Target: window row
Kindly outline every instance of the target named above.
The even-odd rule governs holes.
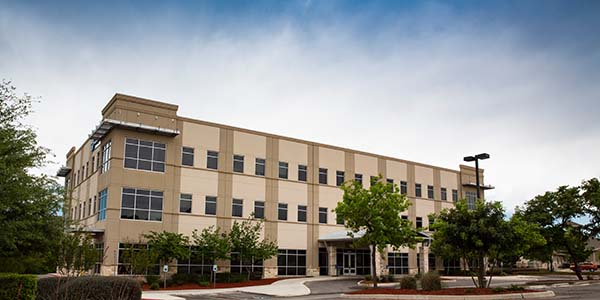
[[[67,189],[72,188],[71,183],[74,187],[78,185],[98,170],[100,170],[100,173],[104,173],[109,170],[110,166],[111,146],[112,144],[110,140],[104,144],[99,152],[95,154],[92,153],[92,158],[84,164],[82,164],[81,168],[73,172],[70,179],[67,179],[66,184]],[[99,141],[92,143],[92,152],[97,148],[97,145],[101,145]]]
[[[182,213],[192,213],[192,194],[180,194],[180,200],[179,211]],[[217,211],[217,197],[213,196],[206,196],[205,198],[204,215],[216,215]],[[243,217],[243,199],[233,198],[232,201],[231,217]],[[265,216],[265,201],[254,201],[254,207],[253,214],[255,218],[263,219]],[[288,219],[288,203],[278,203],[278,220],[287,221]],[[307,205],[297,205],[297,222],[307,222]],[[319,207],[319,213],[318,217],[319,223],[326,224],[328,223],[328,208],[324,207]],[[337,224],[342,225],[344,224],[343,219],[337,218],[336,220]]]

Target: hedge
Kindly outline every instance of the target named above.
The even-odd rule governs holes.
[[[107,300],[111,299],[120,300],[141,300],[141,285],[137,280],[125,277],[107,276],[86,276],[67,279],[58,277],[52,278],[44,278],[39,280],[36,300]]]
[[[5,274],[0,274],[0,300],[34,300],[37,284],[37,278],[33,275]]]

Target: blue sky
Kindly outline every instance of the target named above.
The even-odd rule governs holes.
[[[11,80],[20,90],[42,98],[31,121],[38,129],[41,143],[56,153],[55,164],[43,170],[52,174],[71,146],[79,145],[100,119],[100,110],[116,91],[180,104],[180,115],[280,134],[457,169],[463,156],[488,151],[493,157],[483,163],[487,182],[498,187],[487,198],[502,201],[508,209],[561,184],[578,184],[581,180],[600,175],[600,105],[600,1],[215,1],[163,2],[153,1],[51,2],[5,1],[0,4],[0,77]]]

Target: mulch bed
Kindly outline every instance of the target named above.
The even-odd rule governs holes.
[[[237,283],[216,283],[213,288],[226,288],[245,287],[252,286],[267,285],[282,279],[284,278],[272,278],[268,279],[253,280]],[[179,290],[202,289],[212,289],[213,285],[212,283],[208,286],[203,286],[193,283],[189,283],[181,285],[177,285],[169,286],[166,288],[162,288],[162,281],[160,290]],[[151,291],[149,284],[143,284],[142,291]]]
[[[512,291],[504,290],[500,292],[494,292],[492,288],[446,288],[441,290],[433,291],[428,291],[405,289],[381,288],[374,289],[365,289],[357,291],[351,292],[348,294],[395,294],[412,295],[410,294],[419,295],[483,295],[502,294],[521,293],[540,292],[537,290],[528,290]]]

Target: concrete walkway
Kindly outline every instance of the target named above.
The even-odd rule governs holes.
[[[200,295],[226,293],[239,292],[243,292],[281,297],[302,296],[310,294],[310,289],[304,285],[305,282],[309,282],[329,280],[337,280],[348,279],[348,277],[338,277],[320,276],[319,277],[293,278],[280,280],[268,285],[232,288],[214,289],[181,290],[159,291],[144,291],[142,294],[142,300],[186,300],[183,298],[177,296],[188,295]]]

